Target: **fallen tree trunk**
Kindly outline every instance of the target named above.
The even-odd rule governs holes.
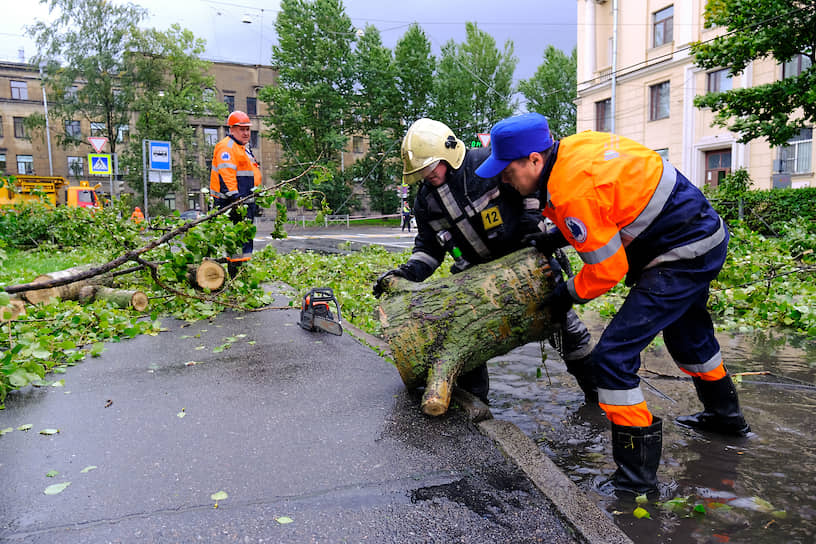
[[[444,414],[449,406],[453,385],[460,374],[476,368],[491,358],[505,353],[516,347],[549,337],[557,328],[548,312],[538,310],[554,286],[548,259],[534,248],[518,251],[495,261],[477,266],[444,279],[417,283],[392,276],[380,302],[379,317],[385,339],[389,343],[402,380],[409,390],[425,386],[421,408],[424,413],[434,416]]]
[[[2,323],[15,320],[19,315],[25,315],[25,305],[23,301],[17,298],[12,298],[6,306],[0,306],[0,323]]]
[[[147,296],[142,291],[134,290],[114,289],[109,287],[92,285],[86,285],[80,289],[78,296],[78,300],[83,303],[87,303],[96,300],[104,300],[119,308],[131,308],[140,311],[144,311],[147,307],[149,302]]]
[[[24,296],[31,304],[48,303],[55,298],[59,298],[63,300],[77,300],[81,288],[88,285],[88,281],[79,281],[61,285],[57,285],[53,287],[22,292]],[[76,276],[94,268],[98,265],[83,265],[38,276],[33,280],[32,284],[40,284],[50,282],[58,282],[62,280]]]

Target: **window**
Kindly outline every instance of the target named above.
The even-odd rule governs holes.
[[[20,81],[10,80],[11,90],[11,98],[15,100],[28,100],[27,86],[26,82]]]
[[[660,149],[656,149],[655,152],[662,158],[667,161],[669,160],[669,152],[668,148],[664,148]]]
[[[363,152],[363,141],[362,137],[358,136],[353,136],[352,139],[352,148],[354,153],[359,154]]]
[[[106,127],[105,123],[99,122],[91,122],[90,127],[90,136],[95,137],[102,137],[106,136]]]
[[[211,101],[215,99],[215,92],[213,89],[209,88],[205,88],[203,91],[202,96],[205,102],[206,101]]]
[[[21,175],[29,175],[33,174],[33,157],[30,155],[17,155],[17,173]]]
[[[224,102],[227,106],[230,112],[235,111],[235,96],[233,95],[224,95]]]
[[[251,147],[256,148],[257,148],[258,144],[259,136],[259,132],[255,130],[251,130],[250,135],[250,140],[249,142]]]
[[[81,140],[81,134],[80,121],[76,120],[71,120],[69,121],[65,121],[65,131],[67,138],[75,140]]]
[[[65,90],[64,100],[68,103],[75,102],[77,101],[78,86],[72,86]]]
[[[173,194],[169,194],[164,196],[164,203],[166,207],[170,210],[175,210],[176,208],[176,202],[175,195]]]
[[[253,97],[247,97],[246,113],[249,115],[257,115],[257,98]]]
[[[812,158],[812,144],[813,138],[812,134],[813,128],[805,128],[800,130],[799,134],[788,141],[788,145],[780,148],[779,156],[780,162],[780,169],[782,173],[798,174],[811,172]]]
[[[121,143],[129,141],[129,125],[120,125],[117,129],[117,143]]]
[[[7,165],[6,164],[6,154],[4,153],[0,153],[0,173],[5,173]]]
[[[721,69],[707,74],[707,92],[712,93],[727,91],[732,89],[732,79],[728,69]]]
[[[789,61],[783,64],[782,77],[783,79],[791,77],[795,77],[799,75],[804,71],[811,67],[812,63],[810,58],[802,54],[798,54]]]
[[[14,132],[15,138],[22,139],[26,139],[27,135],[24,124],[24,117],[13,117],[14,128]]]
[[[204,127],[203,130],[204,140],[208,145],[215,146],[218,141],[218,129],[210,127]]]
[[[673,41],[673,5],[653,13],[653,47],[657,47],[664,44],[669,43]]]
[[[80,177],[84,175],[84,162],[83,157],[73,157],[69,156],[67,159],[68,163],[68,169],[69,175],[76,177]]]
[[[595,102],[596,121],[595,126],[596,124],[595,130],[602,132],[611,132],[611,126],[612,117],[611,106],[611,98]]]
[[[649,120],[652,121],[667,118],[669,117],[670,109],[669,99],[670,97],[670,82],[666,81],[652,86],[650,86],[650,109]]]

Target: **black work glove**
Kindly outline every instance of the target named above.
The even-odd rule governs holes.
[[[566,323],[566,314],[572,308],[574,301],[572,297],[568,291],[566,282],[559,281],[553,290],[542,302],[540,308],[544,311],[549,311],[553,323],[557,323],[562,324]]]
[[[541,252],[547,254],[551,254],[557,249],[570,245],[558,228],[541,232],[528,234],[521,239],[524,245],[535,247]]]
[[[397,268],[385,272],[378,277],[375,283],[372,288],[372,292],[375,297],[378,298],[383,294],[387,286],[387,278],[392,277],[390,276],[404,277],[406,276],[404,272],[401,268]]]

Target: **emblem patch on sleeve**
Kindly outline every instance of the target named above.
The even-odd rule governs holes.
[[[577,243],[583,243],[586,241],[588,234],[588,230],[584,223],[579,219],[575,217],[567,217],[564,222],[569,230],[571,236]]]
[[[225,151],[221,153],[220,159],[222,160],[226,160],[230,159],[230,155],[229,152]]]

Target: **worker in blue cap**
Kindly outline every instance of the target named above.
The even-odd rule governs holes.
[[[555,315],[606,293],[625,277],[630,291],[591,354],[600,405],[612,423],[613,455],[618,467],[610,482],[616,491],[638,494],[655,491],[662,444],[662,420],[650,413],[639,385],[640,352],[662,331],[668,351],[682,372],[691,375],[704,411],[676,419],[682,426],[734,436],[745,436],[751,431],[739,407],[737,391],[725,367],[707,307],[710,284],[724,264],[729,236],[727,226],[699,190],[682,174],[650,148],[615,134],[587,131],[554,142],[545,117],[534,112],[501,120],[491,129],[491,155],[475,172],[481,177],[499,176],[523,195],[539,192],[545,205],[542,212],[559,230],[540,234],[535,243],[540,249],[572,245],[585,264],[577,275],[555,288],[548,304]]]

